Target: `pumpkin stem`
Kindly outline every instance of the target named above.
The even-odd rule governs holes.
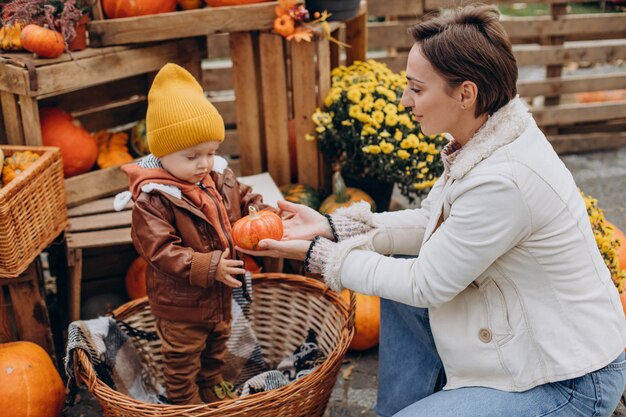
[[[260,217],[256,208],[256,207],[251,205],[251,206],[248,207],[250,219],[256,219]]]
[[[333,187],[332,185],[333,194],[335,197],[335,202],[340,203],[344,203],[349,201],[349,197],[346,186],[345,181],[341,175],[340,171],[338,169],[333,175]]]

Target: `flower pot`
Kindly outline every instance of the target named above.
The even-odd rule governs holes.
[[[74,38],[68,43],[68,49],[71,51],[77,51],[82,50],[86,48],[87,38],[86,25],[89,21],[89,14],[84,14],[77,22],[75,28],[76,34]]]
[[[326,10],[331,13],[331,17],[327,20],[334,21],[342,21],[347,20],[357,15],[359,10],[360,0],[306,0],[305,4],[310,13],[312,18],[314,12],[322,12]]]
[[[376,212],[384,212],[389,209],[394,183],[380,180],[375,178],[367,177],[358,177],[343,171],[341,172],[347,186],[360,189],[368,194],[374,201],[376,205]]]

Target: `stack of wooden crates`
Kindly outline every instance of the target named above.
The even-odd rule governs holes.
[[[88,25],[90,48],[54,59],[37,59],[25,52],[0,55],[0,102],[2,106],[0,142],[12,144],[41,145],[39,108],[55,105],[71,113],[90,132],[128,127],[145,116],[147,95],[153,77],[166,62],[181,64],[203,83],[211,100],[223,116],[227,127],[227,137],[221,152],[229,157],[236,174],[247,175],[268,171],[278,185],[299,181],[319,188],[323,180],[322,160],[315,144],[303,139],[313,128],[310,116],[323,99],[330,85],[330,67],[340,61],[340,51],[321,35],[312,42],[288,42],[280,36],[270,32],[275,17],[274,8],[278,1],[251,5],[202,9],[123,19],[104,19],[99,3],[94,10],[94,20]],[[91,172],[67,179],[65,183],[69,220],[65,235],[68,276],[67,289],[69,301],[69,320],[80,318],[81,301],[104,293],[124,294],[124,275],[136,254],[130,242],[130,207],[119,213],[112,210],[112,195],[127,188],[127,179],[117,167]],[[348,61],[365,58],[366,16],[364,7],[357,17],[342,25],[334,24],[332,29],[345,31],[345,41],[354,45],[345,55]]]

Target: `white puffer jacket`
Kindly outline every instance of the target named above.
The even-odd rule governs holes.
[[[491,117],[483,127],[461,150],[450,168],[434,187],[420,209],[370,215],[366,208],[358,204],[337,213],[365,222],[375,227],[371,232],[339,242],[324,267],[324,276],[333,288],[345,287],[415,306],[429,308],[432,332],[447,375],[446,389],[470,386],[483,386],[509,391],[523,391],[540,384],[577,377],[605,366],[616,358],[626,344],[626,323],[618,295],[596,244],[584,203],[571,175],[535,123],[523,102],[516,97]],[[380,254],[420,255],[414,259],[398,259],[371,253],[372,249]]]

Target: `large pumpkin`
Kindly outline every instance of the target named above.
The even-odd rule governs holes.
[[[355,331],[355,335],[348,348],[354,350],[364,350],[372,348],[378,345],[380,333],[380,301],[379,297],[360,294],[356,292]],[[349,304],[349,290],[343,290],[341,294],[345,302]]]
[[[231,6],[249,4],[264,2],[269,1],[271,0],[205,0],[205,3],[209,6],[214,7],[227,6]]]
[[[64,384],[52,361],[43,348],[32,342],[22,341],[0,344],[0,409],[3,416],[20,417],[56,417],[60,416],[65,400]]]
[[[321,199],[319,194],[312,186],[301,184],[288,184],[280,188],[285,200],[295,203],[303,204],[316,210],[318,210],[321,203]]]
[[[98,154],[98,146],[95,139],[75,120],[68,114],[59,109],[43,108],[40,112],[40,117],[42,133],[42,141],[45,146],[55,146],[59,147],[62,155],[64,175],[66,178],[87,172],[92,168],[96,161]]]
[[[134,299],[141,298],[147,295],[146,280],[146,272],[148,264],[142,257],[139,257],[133,261],[126,274],[125,279],[125,286],[128,297],[132,300]]]
[[[50,58],[55,58],[63,54],[65,47],[65,43],[62,35],[60,32],[33,24],[29,24],[22,29],[20,36],[20,41],[23,48],[41,57]]]
[[[2,165],[1,176],[1,183],[5,185],[14,179],[23,172],[38,159],[40,155],[30,151],[14,152],[10,157],[7,157]]]
[[[283,235],[283,228],[282,221],[278,215],[269,210],[262,210],[257,212],[256,207],[250,206],[249,211],[250,214],[236,221],[232,228],[232,234],[235,244],[240,247],[246,249],[256,249],[260,240],[265,239],[271,239],[280,240]]]
[[[333,174],[333,194],[325,199],[322,203],[318,211],[323,214],[331,214],[339,208],[349,206],[355,202],[364,201],[370,204],[372,212],[376,210],[376,206],[373,199],[368,194],[361,190],[356,188],[346,187],[345,182],[339,170]]]
[[[176,0],[102,0],[102,6],[105,14],[109,19],[128,17],[139,16],[163,13],[172,12],[176,10]]]

